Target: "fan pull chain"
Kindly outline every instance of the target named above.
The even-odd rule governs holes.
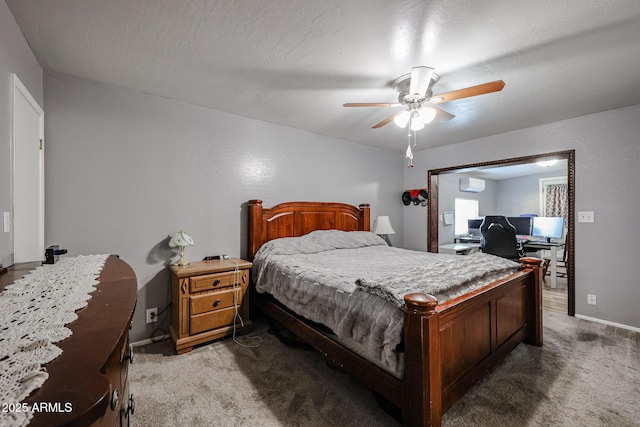
[[[409,131],[408,136],[407,134],[408,140],[408,144],[406,153],[406,157],[409,161],[407,165],[407,167],[412,167],[414,166],[412,162],[413,158],[413,155],[411,147],[411,141],[412,131]]]

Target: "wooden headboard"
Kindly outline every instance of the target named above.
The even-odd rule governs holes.
[[[315,230],[335,229],[347,231],[370,231],[370,209],[368,204],[362,204],[358,207],[349,204],[325,202],[292,202],[282,203],[269,208],[263,208],[261,200],[250,200],[248,204],[249,212],[249,259],[253,260],[254,255],[263,244],[270,240],[283,237],[295,237],[304,235]]]

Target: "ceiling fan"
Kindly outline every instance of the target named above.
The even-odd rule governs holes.
[[[499,91],[504,87],[505,83],[501,80],[469,87],[433,96],[432,88],[439,79],[433,68],[425,66],[417,66],[412,68],[412,72],[398,78],[392,83],[392,87],[399,92],[397,103],[344,103],[343,107],[382,107],[405,106],[409,108],[393,114],[373,126],[374,129],[382,127],[393,121],[400,127],[405,127],[408,123],[412,132],[422,129],[426,123],[431,122],[436,116],[444,120],[451,120],[455,116],[433,105]]]

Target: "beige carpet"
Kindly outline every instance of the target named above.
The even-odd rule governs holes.
[[[329,367],[317,352],[287,347],[267,332],[267,323],[257,320],[254,334],[265,339],[259,348],[242,348],[229,339],[200,347],[188,354],[177,356],[168,340],[138,348],[130,371],[131,389],[135,396],[136,411],[132,418],[133,426],[399,426],[396,421],[379,408],[370,392],[351,377]],[[544,347],[538,348],[522,344],[482,381],[472,388],[442,419],[445,426],[640,426],[640,334],[545,311]]]

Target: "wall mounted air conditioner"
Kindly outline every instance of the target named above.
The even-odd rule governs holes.
[[[475,192],[475,193],[484,191],[485,187],[485,181],[481,179],[474,178],[468,177],[460,178],[459,183],[459,187],[460,191],[469,192]]]

